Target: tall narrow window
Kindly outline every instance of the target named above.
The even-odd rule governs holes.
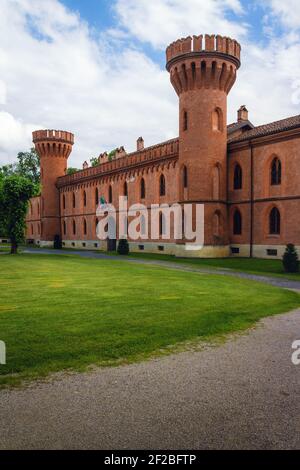
[[[126,181],[125,180],[123,191],[123,195],[126,197],[128,197],[128,186]]]
[[[63,221],[63,234],[66,235],[66,223],[67,222]]]
[[[280,235],[281,227],[281,218],[279,210],[275,207],[271,210],[269,218],[269,231],[271,235]]]
[[[240,165],[238,164],[236,164],[234,171],[234,190],[238,190],[242,189],[242,169]]]
[[[223,130],[223,114],[221,109],[219,108],[217,108],[213,111],[212,116],[212,127],[214,131],[218,131],[222,132]]]
[[[183,175],[182,173],[183,179],[183,187],[185,190],[188,186],[188,173],[187,168],[185,165],[183,168]]]
[[[273,159],[271,166],[271,185],[280,185],[281,183],[282,171],[282,167],[281,162],[277,157]]]
[[[72,196],[73,202],[73,208],[77,207],[76,206],[76,199],[75,194],[74,192]]]
[[[85,190],[83,193],[83,204],[85,208],[87,204],[87,199],[86,192]]]
[[[87,223],[85,219],[84,218],[83,225],[83,230],[85,236],[87,233]]]
[[[183,116],[183,131],[187,131],[188,129],[188,112],[186,111],[184,111]]]
[[[66,202],[65,195],[63,195],[63,207],[64,211],[66,207]]]
[[[163,213],[160,213],[159,218],[159,235],[161,236],[165,235],[165,218]]]
[[[112,188],[113,187],[109,186],[109,195],[108,200],[109,198],[109,203],[112,203],[113,196],[112,195]]]
[[[34,233],[33,223],[32,225],[31,223],[31,235],[35,234]]]
[[[145,181],[143,177],[141,180],[141,185],[140,189],[141,195],[141,199],[145,199],[146,194]]]
[[[95,190],[95,202],[96,206],[98,205],[99,201],[99,191],[97,187]]]
[[[240,212],[238,209],[234,212],[233,221],[233,231],[234,235],[241,235],[242,233],[242,217]]]
[[[164,175],[161,175],[160,178],[160,196],[165,196],[166,194],[166,186],[165,179]]]
[[[76,235],[76,223],[74,219],[73,222],[73,235]]]

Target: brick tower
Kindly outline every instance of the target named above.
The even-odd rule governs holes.
[[[235,82],[237,70],[240,66],[240,55],[241,47],[236,41],[226,37],[202,35],[178,40],[170,45],[167,49],[167,69],[170,73],[171,82],[179,98],[179,143],[179,166],[180,170],[179,181],[179,196],[181,201],[205,203],[205,246],[202,252],[202,256],[225,256],[229,254],[227,209],[227,96]]]
[[[60,210],[59,192],[56,185],[58,178],[66,174],[67,166],[67,160],[71,152],[74,141],[74,135],[68,132],[51,130],[42,130],[33,132],[33,140],[37,152],[40,158],[42,191],[41,192],[41,246],[52,246],[55,235],[61,235]]]

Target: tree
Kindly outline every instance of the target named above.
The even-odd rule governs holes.
[[[90,159],[91,166],[94,167],[98,166],[99,164],[99,159],[96,157],[94,157]]]
[[[71,175],[79,171],[81,171],[76,168],[69,167],[67,170],[67,175]]]
[[[8,236],[11,241],[11,254],[17,254],[18,244],[23,241],[26,227],[25,222],[29,199],[34,196],[36,188],[34,183],[30,180],[22,176],[14,175],[2,178],[0,184],[0,218]]]
[[[119,241],[118,248],[117,250],[119,255],[128,255],[129,253],[129,245],[127,239],[120,239]]]
[[[299,260],[297,251],[294,245],[292,244],[288,244],[286,248],[286,250],[283,257],[283,263],[284,269],[286,273],[298,273],[299,271]]]
[[[5,165],[0,168],[0,175],[4,178],[15,175],[21,176],[26,178],[34,184],[35,188],[34,195],[38,195],[40,192],[40,162],[39,157],[35,149],[33,148],[28,152],[19,152],[17,156],[17,162],[11,164]]]

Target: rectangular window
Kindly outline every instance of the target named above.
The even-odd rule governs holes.
[[[144,245],[139,245],[139,250],[143,251],[144,249]]]
[[[164,246],[158,246],[158,250],[160,251],[164,251]]]
[[[278,254],[278,250],[276,249],[267,249],[267,255],[270,256],[277,256]]]
[[[96,242],[94,245],[95,248],[98,248],[98,244]]]
[[[82,246],[85,247],[86,247],[86,243],[82,243]]]
[[[240,252],[240,248],[235,247],[231,247],[231,253],[234,254],[239,254]]]

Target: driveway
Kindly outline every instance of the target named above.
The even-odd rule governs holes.
[[[203,350],[186,352],[147,362],[115,368],[99,369],[84,374],[60,375],[48,382],[35,384],[29,388],[18,390],[5,390],[0,392],[0,449],[228,449],[300,449],[300,367],[292,364],[292,342],[300,338],[300,310],[291,313],[266,319],[259,323],[258,327],[241,336],[232,337],[225,344],[213,347],[207,345]]]

